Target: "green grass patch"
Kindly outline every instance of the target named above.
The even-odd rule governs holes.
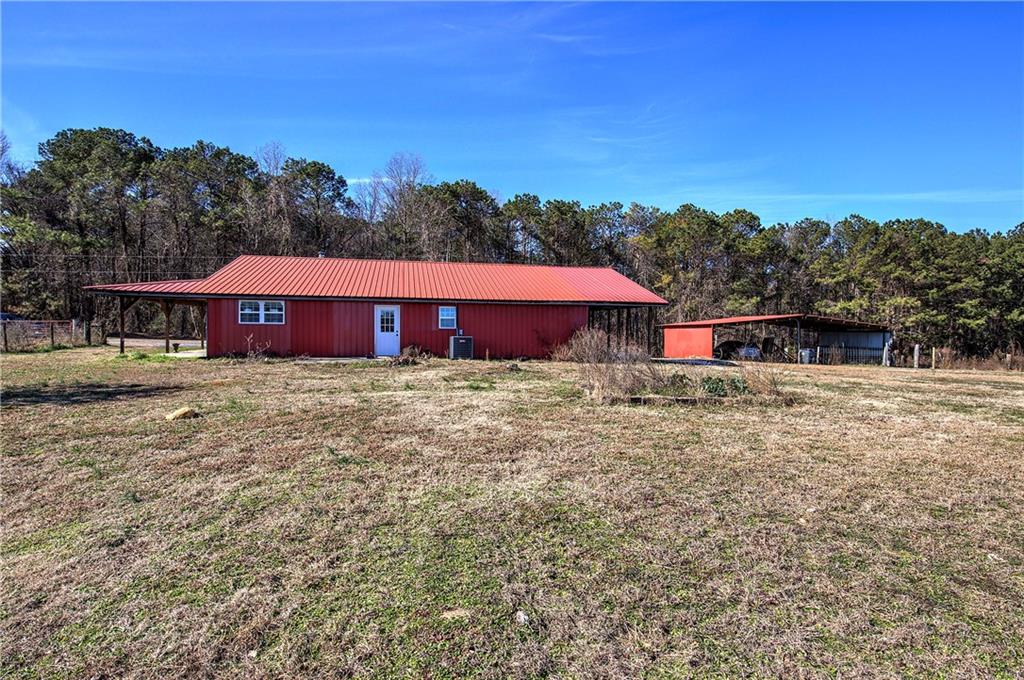
[[[65,551],[73,549],[75,545],[82,537],[88,529],[87,523],[79,521],[74,521],[34,531],[21,537],[17,537],[0,544],[0,553],[5,557],[12,557],[39,552],[48,552],[58,549]]]
[[[472,378],[465,383],[465,389],[476,391],[485,391],[494,390],[496,387],[496,381],[494,377],[485,375]]]
[[[166,363],[175,361],[174,358],[163,353],[155,351],[153,352],[144,352],[138,350],[115,355],[115,360],[125,362],[160,363]]]

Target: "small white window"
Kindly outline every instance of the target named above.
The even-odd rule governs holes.
[[[239,324],[285,324],[285,305],[283,301],[270,301],[240,300],[239,305]]]
[[[457,325],[456,306],[440,306],[439,309],[438,325],[439,329],[456,329]]]
[[[263,304],[263,323],[270,324],[283,324],[285,320],[284,311],[284,301],[265,301]]]
[[[245,324],[248,323],[260,323],[260,305],[259,301],[250,301],[244,300],[239,302],[239,323]]]

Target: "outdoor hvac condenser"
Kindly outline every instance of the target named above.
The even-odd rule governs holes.
[[[469,336],[464,336],[456,335],[449,338],[449,350],[448,355],[450,359],[472,359],[474,355],[473,337]]]

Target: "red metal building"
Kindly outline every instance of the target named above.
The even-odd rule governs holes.
[[[207,356],[241,354],[257,349],[274,355],[345,356],[391,356],[412,344],[439,356],[446,356],[451,335],[472,336],[475,357],[543,357],[604,310],[606,323],[615,309],[621,327],[622,309],[630,320],[635,308],[665,305],[665,300],[609,268],[256,256],[241,256],[206,279],[92,286],[93,293],[118,297],[121,307],[121,333],[123,338],[124,311],[138,300],[159,301],[168,320],[174,304],[196,304],[207,309]]]

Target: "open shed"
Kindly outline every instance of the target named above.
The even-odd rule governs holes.
[[[890,329],[881,324],[819,315],[793,313],[789,314],[741,316],[673,323],[662,325],[665,358],[713,357],[718,358],[763,358],[769,360],[814,363],[885,363],[886,348],[893,338]]]

